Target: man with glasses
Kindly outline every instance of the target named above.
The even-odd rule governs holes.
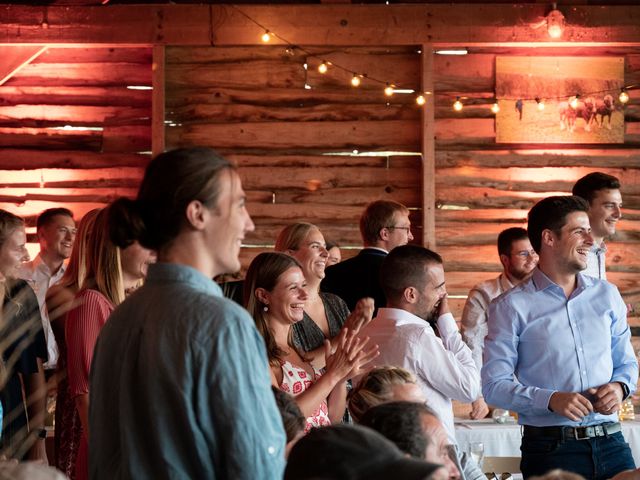
[[[385,200],[379,200],[368,204],[360,219],[360,230],[364,245],[363,249],[354,257],[327,268],[321,286],[321,290],[340,296],[347,304],[349,309],[353,311],[358,300],[365,297],[374,298],[375,306],[374,316],[378,308],[385,306],[386,300],[379,281],[379,273],[381,265],[388,252],[398,246],[405,245],[413,239],[408,208],[399,203]]]
[[[616,177],[600,172],[593,172],[579,179],[573,187],[573,194],[582,198],[588,202],[589,206],[588,212],[594,244],[589,253],[587,268],[583,273],[600,279],[606,279],[605,262],[606,245],[603,240],[615,234],[617,222],[621,219],[622,200],[619,181]]]
[[[462,325],[462,337],[472,351],[474,361],[479,371],[481,370],[484,345],[484,340],[488,332],[487,319],[488,308],[492,300],[530,277],[538,262],[538,256],[532,247],[525,229],[517,227],[513,227],[502,231],[498,237],[497,244],[500,261],[503,267],[503,272],[496,278],[479,283],[471,289],[464,307],[461,321]],[[490,412],[484,398],[480,397],[472,403],[471,418],[475,419],[484,418]]]
[[[582,274],[587,267],[588,253],[593,244],[587,202],[577,196],[553,196],[540,201],[529,211],[528,232],[532,246],[539,254],[539,263],[530,278],[494,300],[489,307],[489,332],[486,340],[482,379],[483,393],[488,403],[517,412],[523,429],[521,471],[526,478],[560,468],[593,480],[607,479],[622,471],[635,468],[630,449],[623,436],[617,414],[621,401],[634,392],[638,378],[638,363],[631,343],[626,307],[616,287],[610,283]]]

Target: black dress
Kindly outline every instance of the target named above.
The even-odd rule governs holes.
[[[47,361],[48,355],[39,306],[34,292],[25,281],[11,279],[7,282],[0,326],[0,348],[2,348],[2,359],[6,376],[6,383],[0,385],[0,398],[2,402],[3,416],[2,438],[0,440],[0,454],[10,458],[18,458],[24,455],[28,449],[24,443],[27,438],[27,413],[24,405],[20,374],[27,375],[38,372],[37,358]]]
[[[293,324],[293,337],[294,345],[299,349],[305,352],[309,352],[323,345],[326,338],[322,331],[305,311],[302,321]],[[320,292],[320,296],[324,306],[329,328],[329,338],[335,337],[340,331],[350,312],[345,302],[338,296],[330,293]]]

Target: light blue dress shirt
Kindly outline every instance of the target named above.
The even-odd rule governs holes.
[[[554,392],[581,392],[592,401],[587,389],[616,381],[625,383],[631,392],[635,391],[638,374],[638,364],[630,340],[630,330],[626,320],[627,309],[616,287],[608,282],[577,273],[577,287],[567,300],[562,288],[550,280],[543,272],[536,268],[531,278],[495,299],[489,309],[489,332],[486,339],[482,372],[483,393],[488,404],[519,412],[519,423],[532,426],[589,425],[617,421],[617,414],[607,415],[591,413],[577,423],[548,409],[549,399]]]
[[[284,450],[286,440],[282,422],[273,394],[264,342],[247,311],[232,301],[223,297],[220,287],[200,272],[185,265],[158,263],[150,266],[146,283],[114,311],[100,333],[92,362],[90,416],[90,477],[95,480],[144,479],[270,480],[281,478],[285,467]]]

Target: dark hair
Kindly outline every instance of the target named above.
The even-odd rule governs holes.
[[[327,240],[326,243],[326,250],[328,251],[335,247],[340,248],[340,247],[339,243],[331,240]]]
[[[197,199],[211,209],[216,206],[221,189],[220,179],[223,172],[236,170],[232,164],[211,149],[203,147],[173,149],[156,156],[147,167],[135,203],[125,199],[116,200],[113,205],[113,209],[124,208],[129,210],[130,218],[127,223],[141,230],[117,235],[118,239],[125,238],[136,240],[143,246],[157,251],[170,244],[180,232],[186,221],[185,211],[189,203]]]
[[[282,418],[284,428],[286,434],[287,442],[290,442],[296,438],[302,431],[303,433],[306,424],[306,420],[299,407],[292,396],[272,385],[272,390],[275,397],[276,403]]]
[[[0,247],[3,245],[9,235],[17,228],[24,225],[24,221],[21,217],[17,216],[10,212],[2,209],[0,209]]]
[[[541,200],[532,207],[528,215],[528,233],[530,241],[534,250],[539,254],[541,246],[541,236],[543,231],[548,229],[559,235],[562,228],[566,223],[566,216],[575,211],[588,212],[588,204],[583,198],[576,196],[552,196]]]
[[[36,222],[36,231],[40,231],[41,228],[47,225],[52,221],[55,216],[66,216],[73,219],[73,213],[69,209],[60,207],[56,208],[47,209],[41,212],[38,216]]]
[[[572,192],[573,196],[578,196],[591,203],[597,191],[607,189],[620,189],[620,182],[615,176],[609,175],[602,172],[592,172],[579,179],[573,187]]]
[[[440,265],[443,263],[440,255],[426,248],[416,245],[403,245],[395,248],[387,255],[382,264],[380,271],[380,283],[387,300],[391,300],[395,301],[401,298],[406,288],[411,287],[422,289],[426,278],[425,274],[429,265],[434,264]]]
[[[369,409],[360,420],[360,424],[375,430],[394,443],[399,449],[413,458],[425,459],[425,450],[432,442],[431,437],[427,434],[422,426],[422,415],[430,415],[437,418],[437,414],[430,408],[424,404],[411,402],[397,401],[382,404]]]
[[[277,366],[286,353],[277,345],[264,314],[264,306],[255,295],[256,289],[262,288],[270,292],[274,289],[281,275],[290,268],[295,267],[302,268],[297,260],[291,256],[277,252],[263,252],[256,256],[251,263],[246,274],[243,293],[244,305],[248,312],[254,319],[257,328],[264,339],[270,365]],[[291,329],[288,340],[289,347],[294,348]]]
[[[407,207],[395,201],[379,200],[368,204],[361,216],[359,224],[361,235],[365,246],[374,245],[380,238],[379,234],[382,228],[392,226],[396,212],[404,214],[408,214],[409,211]]]
[[[122,197],[111,204],[108,209],[109,234],[111,240],[114,244],[122,249],[129,247],[132,244],[143,234],[145,227],[137,207],[137,203],[131,199]]]
[[[528,239],[528,235],[526,229],[519,227],[513,227],[504,230],[498,235],[497,242],[497,246],[499,255],[507,255],[507,256],[511,253],[511,249],[512,243],[518,240]]]

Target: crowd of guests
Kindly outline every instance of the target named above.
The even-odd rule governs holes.
[[[85,214],[77,226],[69,209],[50,209],[38,216],[36,228],[41,252],[29,263],[24,220],[0,209],[0,285],[3,295],[0,375],[3,421],[1,453],[6,459],[51,463],[58,468],[48,479],[62,474],[71,479],[185,478],[194,479],[416,478],[479,480],[485,476],[474,460],[456,444],[451,400],[472,403],[471,418],[487,417],[491,406],[517,411],[523,427],[522,470],[526,478],[560,468],[595,480],[634,474],[635,465],[616,418],[619,403],[635,391],[639,368],[631,344],[625,306],[615,286],[605,281],[605,239],[611,236],[621,215],[620,183],[613,177],[596,171],[577,182],[573,195],[544,198],[529,211],[528,229],[508,228],[497,239],[502,275],[473,288],[464,307],[461,334],[448,304],[443,257],[432,250],[414,244],[408,208],[393,201],[373,201],[359,219],[364,248],[355,256],[342,262],[338,245],[328,243],[316,225],[300,222],[285,226],[275,240],[275,251],[256,255],[242,280],[221,285],[212,280],[240,270],[239,252],[245,235],[254,229],[238,173],[230,163],[208,148],[189,148],[160,154],[147,168],[136,199],[119,199],[109,206]],[[56,390],[55,458],[48,460],[44,442],[47,391]],[[0,468],[16,470],[20,464],[4,462]]]

